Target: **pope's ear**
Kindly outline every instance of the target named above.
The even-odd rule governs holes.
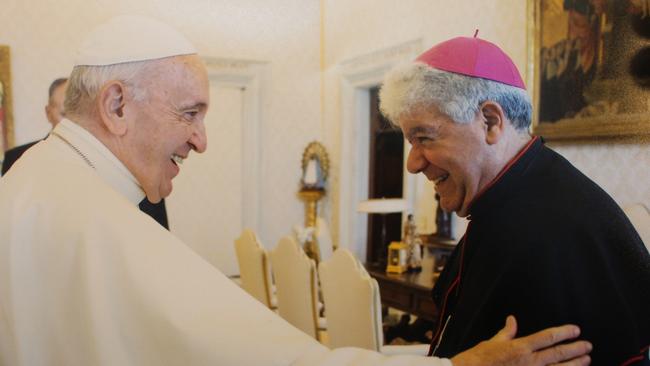
[[[491,101],[486,101],[480,105],[480,112],[485,125],[486,135],[486,142],[491,145],[497,143],[503,135],[505,131],[506,118],[502,108],[498,103]]]
[[[124,135],[127,130],[127,120],[125,116],[125,85],[119,81],[110,81],[101,88],[98,99],[98,112],[103,123],[109,132],[115,135],[120,136]]]

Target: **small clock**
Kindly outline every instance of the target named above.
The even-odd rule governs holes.
[[[398,273],[398,274],[406,272],[408,269],[408,247],[405,243],[401,242],[394,241],[389,245],[388,250],[388,261],[386,271],[388,273]]]

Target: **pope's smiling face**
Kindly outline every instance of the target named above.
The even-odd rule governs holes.
[[[486,140],[487,129],[480,112],[472,122],[465,124],[456,123],[451,118],[434,107],[420,109],[401,118],[398,122],[404,134],[411,146],[407,161],[407,168],[409,172],[415,174],[421,172],[431,181],[435,184],[435,190],[440,196],[441,207],[448,212],[456,211],[459,216],[466,216],[469,205],[479,192],[489,181],[493,174],[488,172],[491,156],[490,147]]]
[[[191,150],[201,153],[207,149],[207,139],[205,130],[204,119],[208,107],[209,97],[208,77],[204,65],[197,55],[171,57],[162,61],[146,73],[147,77],[140,86],[147,95],[142,101],[134,100],[133,107],[136,115],[133,128],[126,144],[130,151],[125,163],[139,182],[151,202],[158,202],[172,192],[172,180],[180,171],[178,163],[188,156]]]

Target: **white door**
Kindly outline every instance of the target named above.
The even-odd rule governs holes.
[[[181,166],[180,173],[173,182],[174,189],[167,201],[169,221],[171,231],[200,255],[227,275],[239,274],[234,248],[234,239],[242,232],[243,214],[243,191],[242,186],[243,148],[242,141],[244,97],[243,88],[232,85],[226,85],[210,82],[210,107],[205,119],[206,131],[208,140],[206,153],[201,154],[191,153]]]

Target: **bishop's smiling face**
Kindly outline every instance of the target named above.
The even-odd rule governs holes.
[[[404,135],[412,146],[407,161],[407,168],[409,172],[415,174],[421,172],[434,183],[436,192],[440,195],[440,204],[444,210],[450,212],[455,211],[460,216],[466,216],[468,207],[479,191],[488,183],[490,175],[486,173],[491,155],[485,136],[487,129],[479,113],[471,123],[463,124],[457,123],[434,107],[430,107],[412,113],[400,118],[399,123]]]
[[[144,81],[142,86],[147,96],[142,100],[134,103],[137,114],[134,131],[128,146],[131,151],[128,166],[144,190],[149,201],[156,203],[172,192],[172,180],[180,171],[178,163],[188,156],[191,150],[201,153],[207,148],[207,139],[203,120],[207,110],[209,98],[208,80],[206,71],[198,55],[178,56],[167,59],[147,73],[148,78]]]

